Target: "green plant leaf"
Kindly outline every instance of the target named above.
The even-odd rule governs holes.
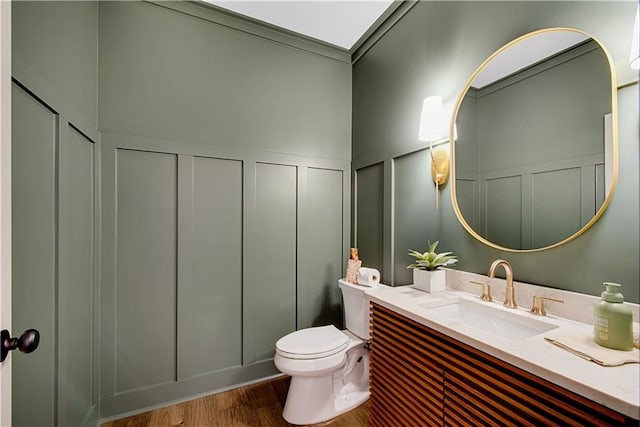
[[[406,267],[409,268],[425,270],[430,271],[434,271],[443,266],[455,264],[458,261],[457,256],[453,255],[452,252],[445,252],[438,254],[435,251],[440,241],[436,241],[432,243],[429,240],[428,244],[429,246],[426,252],[422,253],[412,249],[408,249],[408,255],[416,258],[416,262]]]
[[[451,252],[444,252],[440,254],[439,254],[434,258],[433,263],[438,262],[444,258],[448,258],[447,259],[452,257],[455,258],[455,256],[447,257],[449,255],[453,253]],[[444,261],[446,261],[445,259]]]
[[[408,253],[408,255],[412,256],[418,259],[422,259],[423,258],[423,254],[417,251],[410,249]]]

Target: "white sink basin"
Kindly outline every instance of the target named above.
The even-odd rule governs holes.
[[[488,303],[473,302],[463,299],[459,299],[449,304],[433,307],[429,304],[420,304],[428,310],[429,316],[436,320],[443,320],[453,326],[457,323],[502,337],[513,340],[522,340],[549,331],[559,326],[534,319],[529,316],[524,316],[493,306]]]

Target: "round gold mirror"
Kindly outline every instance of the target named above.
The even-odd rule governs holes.
[[[517,252],[537,251],[558,246],[578,237],[593,225],[604,212],[613,194],[618,174],[617,111],[615,72],[610,55],[602,45],[587,33],[569,28],[550,28],[524,35],[503,46],[480,65],[467,82],[456,102],[451,125],[451,142],[457,124],[457,138],[451,148],[451,193],[454,210],[463,227],[477,239],[496,249]]]

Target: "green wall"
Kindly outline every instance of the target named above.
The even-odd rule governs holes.
[[[106,132],[229,147],[236,149],[266,151],[318,158],[341,160],[350,160],[350,135],[351,87],[349,63],[307,50],[218,24],[208,8],[172,2],[103,2],[100,7],[100,65],[99,72],[100,102],[99,107],[100,131]]]
[[[313,325],[342,323],[341,296],[337,285],[348,249],[349,226],[351,67],[347,53],[308,41],[291,39],[259,26],[236,28],[247,24],[205,6],[180,2],[102,2],[99,7],[99,125],[102,141],[102,232],[101,333],[101,415],[106,417],[143,407],[208,392],[277,373],[272,361],[275,341],[293,330]]]
[[[37,328],[42,335],[39,349],[27,357],[16,356],[13,361],[13,425],[94,425],[99,415],[98,384],[98,327],[99,221],[97,215],[99,204],[97,105],[97,43],[98,5],[91,2],[14,2],[12,6],[12,76],[14,82],[12,100],[12,206],[13,210],[12,241],[13,286],[12,307],[14,334],[29,328]]]
[[[425,247],[427,240],[440,240],[440,249],[455,251],[461,259],[456,268],[485,274],[492,260],[505,257],[513,264],[516,280],[595,295],[599,294],[603,280],[624,283],[627,301],[639,302],[638,165],[638,85],[618,90],[620,159],[619,182],[611,203],[604,215],[586,234],[563,246],[539,253],[519,254],[494,250],[476,241],[459,224],[451,206],[449,185],[441,189],[439,210],[435,206],[435,191],[428,172],[428,150],[416,137],[422,101],[426,96],[437,94],[453,103],[471,74],[490,54],[509,41],[528,32],[547,27],[564,26],[584,30],[599,40],[610,52],[618,67],[626,67],[636,2],[418,2],[366,51],[353,66],[353,168],[357,185],[354,196],[359,204],[366,205],[369,193],[385,201],[374,214],[383,217],[385,234],[374,241],[361,240],[360,236],[379,233],[378,229],[367,229],[361,225],[369,220],[358,211],[353,225],[358,231],[356,242],[362,253],[374,253],[381,257],[384,282],[398,285],[411,283],[411,272],[404,267],[411,262],[406,249]],[[375,165],[383,170],[383,176],[372,179],[369,170]]]
[[[350,53],[236,17],[204,5],[184,2],[17,2],[13,14],[14,142],[23,173],[14,177],[14,194],[35,196],[14,202],[14,207],[29,214],[14,213],[14,227],[16,287],[13,312],[25,314],[13,324],[30,326],[44,318],[41,349],[16,364],[15,425],[91,425],[95,420],[252,381],[277,373],[272,361],[276,339],[295,329],[330,323],[342,326],[341,296],[337,284],[348,252],[350,204],[351,72]],[[37,260],[26,258],[32,244],[45,248]],[[33,293],[38,294],[37,314],[25,310]],[[30,389],[38,377],[43,386],[37,395]],[[38,402],[38,411],[30,410],[29,392]],[[27,171],[39,170],[41,181],[32,180]],[[42,290],[23,286],[27,283],[41,283]]]

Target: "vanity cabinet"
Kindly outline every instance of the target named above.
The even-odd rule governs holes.
[[[639,425],[637,421],[507,363],[373,302],[371,308],[371,350],[370,381],[371,397],[370,426],[424,426],[519,425],[527,426],[554,425],[570,426]]]

